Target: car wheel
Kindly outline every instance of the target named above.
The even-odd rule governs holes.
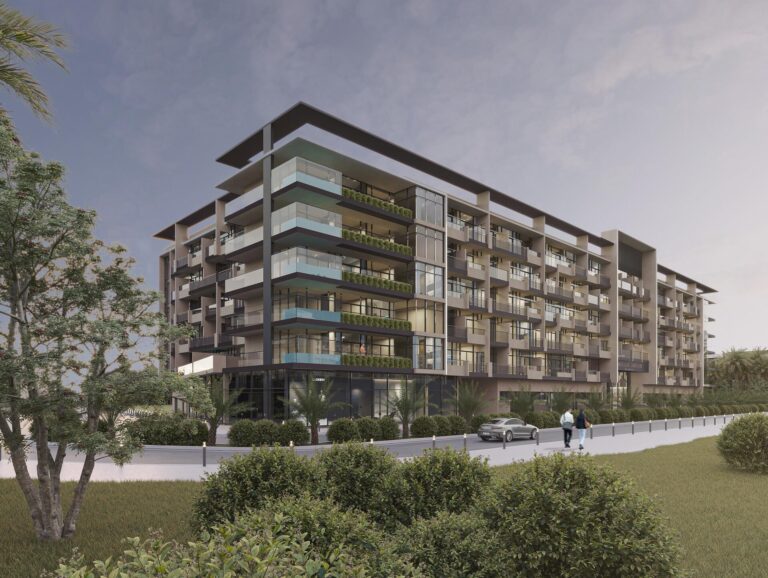
[[[536,430],[532,430],[530,434],[530,438],[528,438],[532,440],[534,439],[536,434]]]
[[[507,442],[512,442],[514,438],[514,436],[513,432],[508,430],[505,434],[505,438]]]

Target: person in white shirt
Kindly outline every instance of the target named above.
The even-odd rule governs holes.
[[[572,434],[572,430],[574,423],[574,419],[573,415],[569,409],[565,409],[567,410],[561,415],[560,419],[560,423],[564,433],[564,438],[565,448],[570,448],[570,443]]]

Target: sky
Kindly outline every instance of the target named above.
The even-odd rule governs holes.
[[[214,187],[233,173],[214,159],[300,99],[595,233],[617,228],[657,248],[660,263],[715,288],[710,350],[768,346],[766,219],[768,208],[768,3],[763,1],[453,1],[159,1],[10,0],[13,7],[57,25],[71,43],[63,55],[69,71],[38,63],[29,67],[51,98],[55,123],[44,124],[11,95],[0,91],[0,104],[11,112],[25,146],[67,166],[66,188],[73,204],[98,210],[97,236],[126,246],[150,287],[157,286],[157,256],[168,243],[151,238],[154,233],[219,195]]]

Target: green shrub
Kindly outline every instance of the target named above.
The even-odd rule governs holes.
[[[472,506],[487,489],[491,480],[491,472],[485,460],[470,457],[468,452],[446,449],[426,450],[422,455],[400,464],[401,478],[405,491],[401,492],[398,510],[401,516],[406,516],[409,521],[419,517],[432,517],[437,511],[462,512]]]
[[[456,435],[465,433],[469,433],[469,429],[468,425],[466,421],[463,417],[456,415],[448,416],[451,434]]]
[[[410,430],[410,434],[412,438],[430,437],[437,434],[437,428],[434,420],[429,416],[419,416],[413,420]]]
[[[617,423],[623,423],[631,421],[631,419],[628,411],[624,409],[615,409],[614,413]]]
[[[304,423],[296,419],[291,419],[285,421],[279,428],[277,441],[284,446],[289,446],[290,442],[293,441],[294,445],[305,445],[309,443],[310,437],[308,429]]]
[[[437,436],[448,436],[452,434],[451,428],[451,424],[449,420],[446,416],[438,415],[431,417],[435,425],[436,433]]]
[[[76,552],[69,561],[59,565],[54,575],[60,578],[82,578],[86,576],[129,576],[133,577],[164,576],[190,577],[195,576],[277,576],[291,578],[305,577],[320,578],[328,576],[418,576],[409,563],[401,560],[385,536],[368,521],[361,512],[343,511],[330,502],[299,498],[271,503],[269,510],[251,512],[202,534],[198,540],[183,543],[165,542],[158,533],[143,542],[138,538],[127,539],[128,544],[120,556],[91,564],[86,562],[83,555]]]
[[[402,554],[409,556],[416,567],[426,575],[433,578],[508,575],[504,567],[495,563],[498,558],[496,555],[497,545],[491,540],[486,521],[476,513],[470,512],[455,513],[439,512],[433,517],[416,520],[410,528],[400,533],[398,549]]]
[[[369,513],[376,521],[388,526],[397,519],[396,504],[399,497],[405,490],[397,487],[402,478],[398,459],[382,448],[368,444],[339,444],[319,453],[317,459],[325,474],[328,496],[343,508],[353,508]]]
[[[381,432],[381,440],[392,440],[400,438],[400,427],[397,420],[389,416],[385,416],[379,419],[379,424]]]
[[[678,408],[678,413],[680,418],[688,418],[693,417],[693,409],[687,406],[681,406]]]
[[[612,410],[599,410],[598,413],[601,423],[614,423],[617,421],[615,412]]]
[[[332,422],[328,428],[327,433],[328,440],[333,443],[342,443],[361,440],[355,421],[349,418],[338,418]]]
[[[200,446],[208,439],[208,430],[206,425],[200,420],[186,417],[181,414],[154,414],[141,417],[126,424],[126,432],[132,437],[140,440],[142,444],[152,445]]]
[[[588,408],[584,410],[587,420],[593,425],[597,425],[601,423],[600,416],[598,412],[592,409]]]
[[[669,407],[665,408],[666,415],[665,417],[669,419],[676,419],[680,417],[679,410],[679,408],[673,407]]]
[[[634,408],[630,410],[630,419],[633,421],[647,421],[652,420],[656,418],[656,414],[654,409],[649,408]]]
[[[235,456],[220,463],[218,472],[208,475],[204,482],[202,492],[195,505],[194,518],[198,529],[209,529],[214,525],[223,521],[233,521],[236,515],[248,509],[260,509],[268,499],[298,494],[309,489],[321,492],[323,485],[323,475],[317,463],[286,448],[256,448],[249,453]]]
[[[356,425],[359,437],[362,441],[381,440],[382,436],[380,422],[372,417],[363,417],[356,420]]]
[[[708,415],[708,412],[706,407],[702,406],[696,406],[693,408],[694,414],[697,417],[702,417]]]
[[[656,415],[656,419],[664,419],[669,417],[669,413],[667,409],[663,407],[654,408],[654,410]]]
[[[567,457],[557,454],[551,457],[538,457],[521,465],[514,475],[498,483],[493,491],[487,492],[480,509],[487,522],[487,539],[496,545],[492,562],[494,569],[500,565],[507,575],[548,578],[558,576],[675,576],[679,574],[677,563],[678,551],[671,535],[651,500],[639,494],[629,479],[607,468],[598,466],[590,457]]]
[[[719,451],[729,465],[737,469],[747,471],[759,473],[768,473],[768,416],[758,413],[741,417],[727,424],[722,430],[717,440],[717,446]]]
[[[561,423],[559,422],[560,416],[554,412],[546,411],[540,412],[531,412],[525,415],[524,421],[541,429],[559,427]]]
[[[231,446],[241,447],[245,447],[267,445],[273,445],[278,442],[280,435],[280,428],[277,424],[270,420],[264,419],[254,421],[245,419],[238,421],[231,426],[228,436],[229,440]]]

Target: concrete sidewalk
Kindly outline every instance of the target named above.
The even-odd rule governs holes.
[[[506,449],[499,447],[490,449],[470,451],[470,456],[487,458],[490,466],[501,466],[531,459],[536,456],[546,456],[554,453],[599,455],[637,452],[652,448],[689,442],[700,438],[718,436],[724,425],[718,424],[678,430],[672,429],[668,431],[650,433],[646,432],[639,432],[633,435],[624,435],[613,437],[603,436],[592,439],[587,436],[584,449],[581,453],[578,449],[578,436],[574,434],[570,449],[564,449],[562,441],[523,445],[508,444]]]

